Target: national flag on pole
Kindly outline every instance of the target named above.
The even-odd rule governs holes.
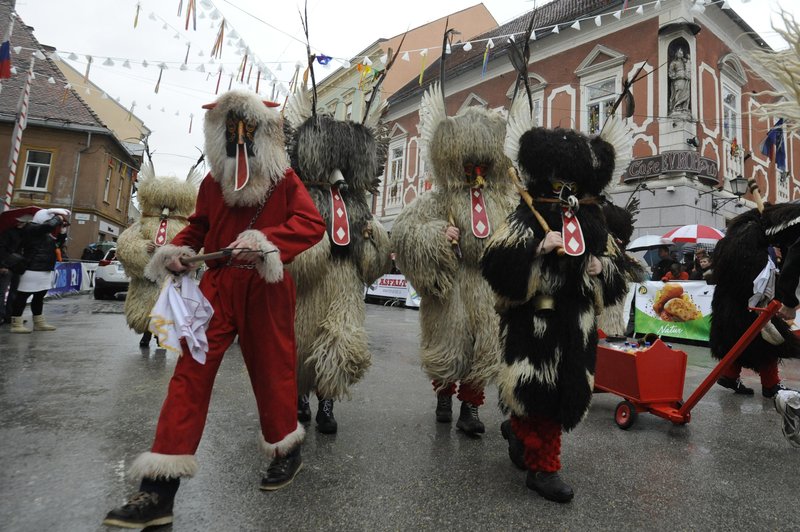
[[[0,79],[9,79],[11,76],[11,64],[10,45],[10,41],[6,40],[0,46]]]
[[[781,117],[769,131],[761,146],[761,153],[766,156],[775,163],[776,167],[784,171],[786,170],[786,150],[782,126],[783,126],[783,120]]]

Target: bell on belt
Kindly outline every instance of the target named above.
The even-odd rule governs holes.
[[[533,301],[534,313],[546,312],[552,312],[555,308],[555,301],[553,295],[543,294],[538,294],[534,296]]]

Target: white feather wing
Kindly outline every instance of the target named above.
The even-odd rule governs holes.
[[[600,134],[600,138],[611,144],[615,151],[614,171],[616,176],[622,173],[628,168],[632,158],[633,138],[632,132],[629,127],[625,124],[617,113],[607,119]]]
[[[522,96],[518,96],[512,103],[508,118],[504,148],[505,153],[516,167],[518,166],[518,157],[520,145],[520,139],[523,134],[534,127],[534,121],[531,110],[526,97]]]
[[[292,128],[298,128],[312,115],[312,103],[310,95],[310,91],[306,90],[300,83],[297,83],[294,91],[288,101],[284,110],[284,117]]]
[[[443,121],[447,119],[442,90],[441,86],[438,82],[431,85],[424,94],[421,100],[419,114],[420,118],[419,127],[422,142],[421,146],[424,154],[427,154],[428,146],[435,134],[436,130]]]

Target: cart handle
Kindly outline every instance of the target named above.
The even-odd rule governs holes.
[[[776,314],[782,305],[780,301],[773,299],[766,308],[756,307],[748,307],[753,310],[761,313],[740,338],[706,378],[679,409],[678,414],[686,418],[691,410],[708,391],[727,367],[734,362],[760,332],[764,327]]]

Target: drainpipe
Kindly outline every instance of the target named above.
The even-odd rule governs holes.
[[[72,191],[70,209],[70,222],[71,224],[75,222],[75,215],[74,211],[75,199],[78,177],[80,169],[81,154],[90,149],[91,145],[92,133],[87,131],[87,140],[86,147],[78,151],[76,159]]]

